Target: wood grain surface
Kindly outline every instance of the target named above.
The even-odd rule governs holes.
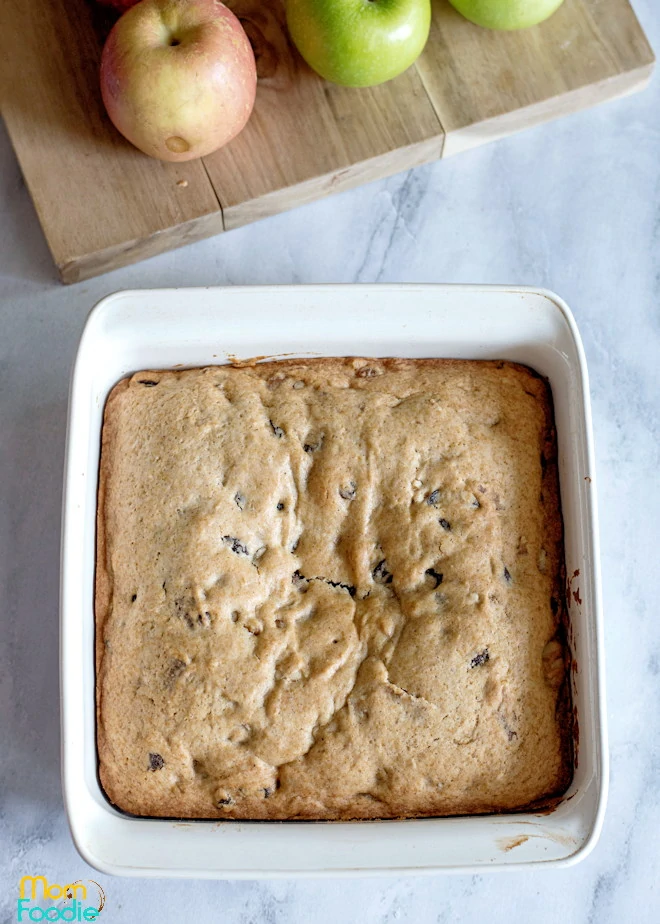
[[[562,115],[568,114],[645,86],[650,77],[654,60],[652,51],[629,3],[625,0],[567,0],[549,20],[537,27],[516,32],[496,32],[477,28],[462,17],[448,3],[435,1],[430,40],[416,66],[446,134],[445,156],[473,147]]]
[[[326,83],[309,69],[291,44],[284,23],[284,0],[229,0],[254,45],[259,75],[257,102],[249,125],[231,144],[203,160],[176,165],[150,160],[115,132],[103,109],[98,82],[100,52],[107,25],[85,0],[2,0],[0,7],[0,69],[2,113],[62,281],[71,283],[340,191],[494,139],[643,87],[650,77],[654,56],[628,0],[568,0],[546,24],[517,33],[493,33],[468,23],[444,0],[434,0],[430,42],[415,66],[395,80],[374,89],[351,90]]]

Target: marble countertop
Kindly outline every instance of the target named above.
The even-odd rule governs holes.
[[[658,614],[658,552],[660,541],[660,81],[656,78],[645,92],[468,153],[300,209],[69,288],[59,285],[33,208],[4,130],[0,127],[0,569],[2,636],[0,652],[0,921],[15,921],[18,878],[39,872],[58,883],[91,876],[102,881],[108,897],[103,922],[177,922],[181,920],[307,924],[311,922],[557,922],[619,924],[630,913],[639,923],[660,921],[657,890],[660,873],[660,625]],[[572,306],[584,339],[590,371],[599,486],[611,766],[610,799],[601,841],[587,860],[570,869],[460,876],[258,882],[147,881],[96,876],[75,853],[63,809],[59,767],[58,613],[60,503],[69,373],[85,317],[96,300],[119,288],[157,286],[377,281],[516,283],[549,287]],[[660,51],[660,8],[655,0],[636,0],[635,7],[655,48]]]

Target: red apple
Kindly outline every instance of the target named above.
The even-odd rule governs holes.
[[[101,88],[104,103],[111,119],[120,132],[137,147],[150,156],[169,161],[185,161],[209,154],[235,137],[245,125],[253,108],[256,90],[256,65],[251,45],[238,19],[220,0],[141,0],[116,22],[104,46],[101,64]]]

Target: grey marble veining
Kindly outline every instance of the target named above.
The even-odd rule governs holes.
[[[68,378],[86,312],[102,296],[119,288],[203,284],[405,281],[516,283],[550,286],[569,302],[581,327],[590,368],[599,485],[612,787],[603,835],[592,856],[568,870],[447,877],[259,882],[140,881],[99,876],[109,897],[104,922],[177,922],[181,920],[309,924],[313,922],[522,922],[592,924],[659,921],[660,858],[660,626],[658,581],[660,550],[660,82],[656,79],[645,93],[310,206],[70,288],[59,286],[33,209],[5,134],[0,132],[0,584],[2,588],[0,666],[0,921],[15,921],[16,886],[21,874],[39,871],[55,882],[94,876],[73,849],[63,810],[59,770],[58,609],[60,504]],[[656,49],[660,49],[660,8],[655,0],[637,0],[635,7]]]

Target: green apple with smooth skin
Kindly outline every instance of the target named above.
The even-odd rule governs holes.
[[[286,0],[287,22],[292,40],[307,63],[326,80],[349,87],[363,87],[376,85],[396,77],[413,64],[426,44],[430,28],[431,10],[430,0]]]
[[[539,24],[555,13],[562,4],[564,0],[450,0],[455,9],[473,23],[486,28],[498,30],[518,30]]]

